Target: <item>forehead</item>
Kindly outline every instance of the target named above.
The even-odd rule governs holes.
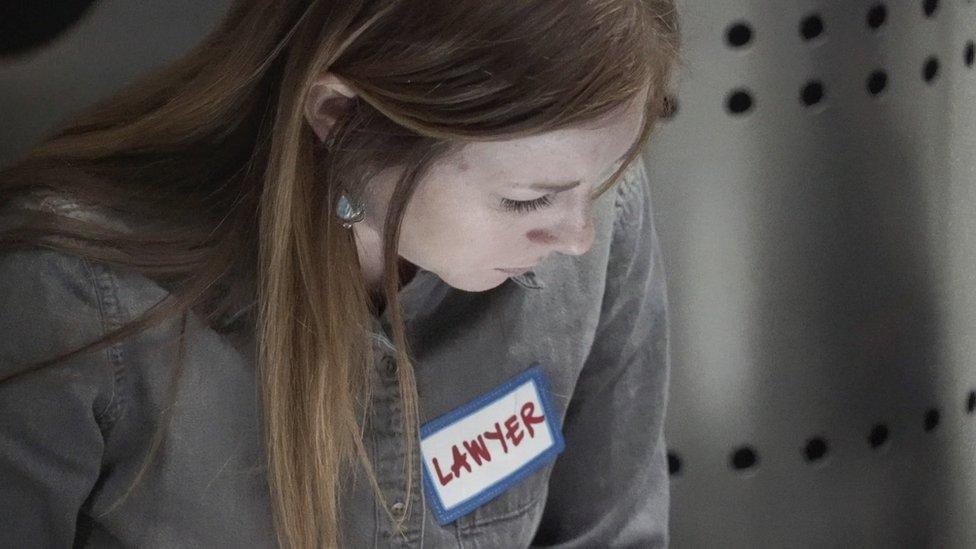
[[[454,163],[457,170],[462,172],[473,169],[502,173],[534,173],[537,169],[547,171],[561,166],[570,172],[584,171],[595,163],[609,163],[626,151],[638,136],[643,120],[643,103],[635,101],[606,117],[598,125],[590,124],[584,127],[567,128],[525,137],[502,141],[467,143],[455,156]]]
[[[574,130],[570,131],[560,130],[555,132],[498,142],[485,142],[468,144],[459,154],[458,166],[462,171],[473,166],[482,167],[520,165],[529,162],[536,162],[548,164],[559,161],[564,161],[570,156],[582,154],[589,155],[594,154],[606,134],[597,130],[584,131]]]

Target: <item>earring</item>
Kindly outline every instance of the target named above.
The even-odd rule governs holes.
[[[342,226],[345,228],[351,228],[353,223],[357,223],[363,220],[365,216],[365,207],[361,204],[355,204],[343,193],[339,195],[336,211],[336,216],[343,221]]]
[[[363,205],[359,203],[355,203],[347,197],[345,193],[340,193],[337,203],[336,211],[336,215],[342,222],[343,228],[351,228],[353,223],[357,223],[363,220],[365,216],[365,209]],[[336,135],[331,134],[324,142],[326,148],[330,149],[335,145]]]

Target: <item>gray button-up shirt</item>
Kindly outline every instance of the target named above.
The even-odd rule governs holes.
[[[663,429],[670,369],[665,275],[651,211],[646,169],[641,159],[596,205],[596,242],[583,256],[557,255],[536,269],[485,292],[460,292],[421,268],[400,295],[414,353],[422,424],[466,405],[538,362],[548,379],[550,400],[564,439],[565,450],[487,502],[444,526],[435,521],[428,496],[416,483],[403,535],[396,535],[364,475],[349,483],[340,500],[346,547],[511,547],[537,545],[571,547],[666,547],[669,488]],[[185,365],[161,450],[136,488],[120,506],[106,513],[139,471],[168,401],[178,319],[159,324],[127,341],[0,384],[0,547],[127,546],[150,547],[270,547],[275,545],[264,462],[253,339],[206,326],[190,314]],[[21,364],[85,343],[131,319],[168,295],[159,285],[131,272],[46,249],[33,249],[0,255],[0,374],[12,373]],[[375,387],[364,438],[382,490],[395,511],[405,508],[401,407],[392,361],[387,313],[373,325],[378,359],[371,373]],[[68,215],[107,216],[61,204]],[[414,479],[421,479],[420,459]]]

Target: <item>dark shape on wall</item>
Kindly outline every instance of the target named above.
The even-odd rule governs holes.
[[[30,2],[18,1],[0,1],[0,58],[24,55],[48,44],[61,35],[81,19],[91,6],[95,4],[95,0],[70,0],[44,1],[39,0]]]

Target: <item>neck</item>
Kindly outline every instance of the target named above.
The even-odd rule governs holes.
[[[384,284],[384,271],[381,235],[376,230],[362,222],[353,225],[359,259],[368,293],[377,311],[381,312],[385,307]],[[402,288],[412,280],[417,271],[417,266],[398,256],[397,265],[399,280],[398,288]]]
[[[374,308],[379,314],[383,313],[386,303],[383,286],[382,276],[367,288]],[[417,266],[400,257],[397,262],[398,270],[398,290],[408,284],[414,277],[417,271]]]

